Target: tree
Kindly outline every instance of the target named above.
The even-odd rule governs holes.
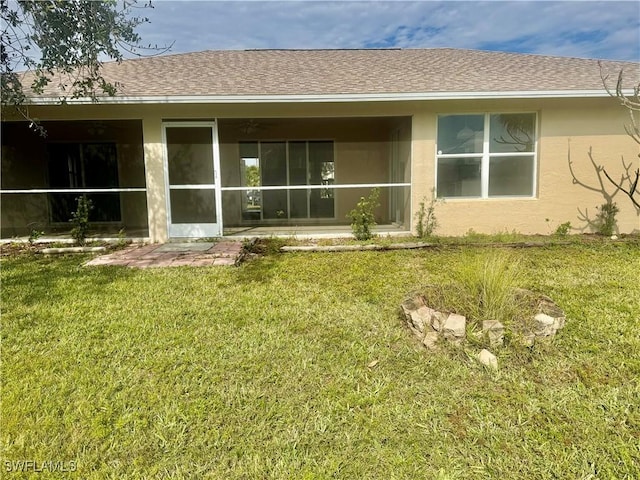
[[[126,53],[141,56],[166,52],[171,47],[141,46],[141,36],[135,31],[139,25],[150,22],[147,17],[132,15],[136,8],[153,8],[150,2],[139,6],[135,0],[124,0],[120,3],[115,0],[20,0],[16,1],[0,0],[0,12],[2,24],[0,40],[1,105],[3,110],[11,108],[24,118],[31,121],[34,128],[45,132],[31,117],[28,110],[28,97],[30,93],[41,94],[47,85],[54,81],[60,91],[59,102],[64,103],[70,98],[90,98],[95,101],[101,95],[114,96],[119,85],[106,81],[101,72],[104,60],[122,61]],[[26,70],[32,73],[28,78],[22,70]],[[29,85],[22,85],[26,78],[30,80]]]
[[[621,70],[618,74],[615,90],[612,90],[608,85],[608,75],[603,74],[601,65],[601,76],[604,87],[611,97],[617,98],[620,102],[628,111],[630,118],[630,124],[625,125],[625,132],[640,146],[640,123],[636,117],[640,109],[640,82],[633,87],[633,92],[630,96],[624,93],[623,86],[623,82],[624,72]],[[635,173],[631,172],[632,163],[626,164],[623,159],[623,171],[620,176],[620,180],[615,181],[603,167],[600,167],[608,181],[628,196],[635,207],[640,211],[640,192],[639,188],[640,174],[640,168],[636,169]]]

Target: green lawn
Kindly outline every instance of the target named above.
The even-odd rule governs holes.
[[[495,374],[476,364],[471,347],[432,354],[419,347],[400,318],[398,306],[407,293],[433,283],[449,283],[456,270],[476,256],[488,254],[489,247],[444,247],[439,250],[273,255],[233,268],[179,268],[139,270],[115,267],[80,267],[86,257],[48,258],[25,256],[2,260],[2,415],[0,428],[3,474],[8,478],[61,478],[61,473],[6,473],[8,461],[76,462],[77,471],[63,474],[68,478],[363,479],[535,479],[558,478],[587,479],[640,478],[640,243],[599,242],[513,250],[522,260],[526,280],[523,286],[549,295],[567,312],[567,325],[553,343],[528,350],[497,349],[501,370]]]

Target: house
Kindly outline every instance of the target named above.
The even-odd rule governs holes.
[[[2,238],[26,235],[34,228],[49,233],[69,231],[69,219],[79,195],[86,194],[93,202],[91,217],[94,228],[111,237],[123,228],[126,235],[156,242],[176,238],[194,238],[263,233],[312,234],[349,232],[347,213],[376,186],[380,189],[380,206],[376,211],[380,231],[394,233],[414,231],[421,202],[428,202],[433,193],[445,201],[436,205],[440,235],[461,235],[471,230],[487,233],[515,230],[522,233],[550,233],[558,224],[569,221],[579,231],[592,231],[597,207],[612,198],[621,208],[617,218],[620,233],[640,231],[639,211],[603,177],[597,166],[604,165],[615,178],[638,169],[638,146],[624,133],[629,113],[604,90],[600,70],[615,80],[620,69],[631,86],[640,82],[640,64],[544,56],[446,49],[210,51],[136,59],[104,64],[104,77],[119,84],[118,94],[95,101],[75,98],[60,106],[58,81],[48,85],[43,94],[30,98],[29,114],[41,121],[47,132],[46,139],[35,134],[21,118],[2,118]]]

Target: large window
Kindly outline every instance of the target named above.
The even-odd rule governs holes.
[[[463,197],[475,197],[482,198],[508,196],[533,197],[534,193],[536,169],[536,115],[532,113],[512,113],[508,114],[483,114],[443,115],[438,117],[437,154],[437,194],[438,198]]]
[[[48,145],[48,156],[49,186],[54,189],[115,188],[119,186],[118,168],[116,150],[116,145],[112,143],[53,143]],[[117,222],[121,221],[120,200],[120,193],[88,193],[87,197],[92,203],[93,207],[89,214],[89,220],[93,222]],[[57,193],[49,193],[50,212],[52,222],[68,222],[76,208],[76,199],[82,194],[76,193]]]
[[[240,142],[239,147],[240,153],[241,187],[257,187],[243,190],[242,205],[243,220],[329,218],[334,218],[334,190],[330,188],[318,188],[308,189],[301,186],[329,186],[334,184],[335,175],[334,162],[334,145],[332,141],[263,141],[259,142]],[[263,187],[286,187],[284,188],[261,188]]]

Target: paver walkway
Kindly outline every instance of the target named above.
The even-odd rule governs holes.
[[[131,246],[106,255],[98,256],[85,264],[89,266],[104,265],[113,265],[126,266],[134,268],[147,268],[189,266],[205,266],[234,265],[239,257],[242,249],[242,243],[234,241],[222,241],[214,243],[178,243],[156,244],[141,246]]]

